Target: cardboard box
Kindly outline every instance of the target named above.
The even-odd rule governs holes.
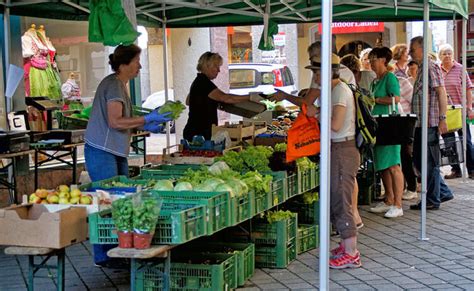
[[[255,136],[254,144],[257,146],[258,145],[269,146],[273,147],[278,143],[285,143],[287,142],[287,138],[283,136],[264,137]]]
[[[61,210],[57,212],[49,212],[47,208],[40,204],[27,204],[0,209],[0,245],[39,247],[45,247],[59,249],[86,240],[88,235],[87,216],[86,208],[80,207],[73,207]]]

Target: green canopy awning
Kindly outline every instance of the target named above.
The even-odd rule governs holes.
[[[165,0],[161,1],[145,0],[136,0],[137,18],[140,24],[148,26],[160,26],[164,19],[163,10],[165,13],[166,25],[171,28],[182,27],[203,27],[262,24],[264,11],[265,0]],[[423,0],[333,0],[333,21],[386,21],[384,22],[423,20]],[[89,13],[89,0],[61,0],[30,1],[12,0],[10,4],[3,2],[0,5],[9,6],[11,15],[87,21]],[[323,0],[270,0],[271,19],[279,24],[290,23],[319,22],[321,18],[321,4]],[[430,20],[438,20],[459,18],[468,16],[468,0],[430,0]]]

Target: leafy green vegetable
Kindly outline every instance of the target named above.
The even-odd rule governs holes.
[[[269,164],[269,158],[272,154],[273,150],[269,147],[263,146],[250,146],[240,152],[230,151],[226,153],[221,157],[215,159],[219,161],[224,161],[231,169],[240,173],[244,172],[253,171],[266,172],[270,171]]]
[[[165,104],[160,107],[158,111],[161,114],[168,112],[171,112],[170,117],[174,120],[178,119],[180,115],[186,108],[186,106],[179,101],[171,101],[169,100],[165,102]]]
[[[270,224],[274,222],[285,220],[296,216],[296,214],[292,212],[287,210],[287,211],[280,210],[278,211],[268,211],[266,215],[267,216],[267,220]]]
[[[154,190],[163,191],[173,191],[174,188],[173,183],[171,180],[160,180],[156,181],[155,185],[153,188]]]
[[[316,163],[312,162],[308,157],[303,157],[296,160],[297,167],[299,171],[304,171],[310,169],[316,168]]]
[[[132,224],[133,208],[131,199],[127,198],[120,198],[122,199],[115,200],[112,204],[112,216],[115,224],[118,231],[127,232],[132,230]]]
[[[319,201],[319,193],[316,191],[312,191],[314,192],[307,192],[303,194],[303,202],[306,204],[312,204]]]
[[[287,148],[287,144],[285,143],[277,143],[274,148],[275,152],[286,152]]]
[[[174,190],[175,191],[192,191],[193,189],[193,187],[191,183],[187,182],[179,182],[175,185]]]

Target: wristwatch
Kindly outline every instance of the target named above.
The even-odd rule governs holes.
[[[446,120],[447,119],[446,115],[440,115],[439,118],[440,121]]]

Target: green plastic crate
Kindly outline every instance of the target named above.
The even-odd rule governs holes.
[[[267,206],[269,198],[268,199],[269,195],[268,193],[261,193],[257,195],[258,194],[253,193],[254,197],[253,210],[254,215],[258,214],[266,210],[267,210]]]
[[[237,287],[237,279],[236,256],[232,254],[208,254],[188,253],[190,254],[176,255],[171,256],[170,281],[170,290],[180,291],[185,290],[219,291],[232,289]],[[141,290],[154,291],[163,290],[163,280],[162,273],[164,269],[163,263],[150,262],[150,260],[138,260],[136,266],[132,266],[136,269],[135,278],[134,277],[136,290]],[[209,259],[217,259],[220,263],[210,264],[198,264],[186,263],[194,256],[204,260]]]
[[[206,242],[192,243],[186,245],[179,250],[187,253],[188,252],[195,252],[197,251],[207,253],[207,252],[218,253],[224,253],[226,254],[233,251],[236,256],[237,276],[238,286],[243,286],[247,280],[253,276],[255,268],[255,245],[252,243],[244,243],[222,242]]]
[[[180,244],[207,234],[206,221],[206,208],[204,205],[190,204],[173,204],[165,201],[162,206],[156,229],[152,242],[154,244]],[[100,212],[90,214],[88,217],[89,227],[89,239],[91,244],[114,244],[118,243],[118,238],[115,229],[115,225],[111,214],[111,210],[107,209]]]
[[[86,129],[88,122],[88,120],[79,118],[71,117],[70,115],[77,113],[78,114],[82,112],[79,110],[68,110],[60,111],[62,110],[57,110],[56,112],[55,110],[55,115],[58,122],[58,127],[61,129],[69,130],[80,129]]]
[[[232,225],[230,217],[231,216],[230,207],[230,196],[229,192],[208,192],[186,191],[161,191],[151,190],[150,192],[162,198],[167,201],[178,203],[185,201],[188,201],[192,203],[198,203],[207,207],[207,234],[210,235],[228,226]]]
[[[292,261],[296,259],[296,242],[294,238],[287,245],[267,246],[255,246],[255,263],[256,267],[261,268],[286,268]]]
[[[287,193],[288,198],[290,198],[294,196],[299,194],[298,191],[297,175],[296,174],[292,174],[287,176],[287,189],[288,189]]]
[[[287,184],[287,175],[286,171],[280,171],[278,172],[274,172],[270,173],[270,174],[273,178],[271,183],[269,199],[267,207],[267,209],[273,208],[272,207],[284,202],[287,198],[287,191],[288,193]]]
[[[317,248],[319,245],[319,227],[320,226],[316,225],[298,224],[297,246],[297,254],[300,254],[305,252],[309,250]]]
[[[257,245],[287,245],[291,241],[295,239],[297,234],[297,216],[283,220],[274,222],[270,224],[265,220],[256,220],[252,227],[251,238],[253,242]]]
[[[230,216],[231,226],[236,225],[244,221],[253,217],[254,213],[253,208],[254,208],[252,204],[255,202],[254,194],[252,193],[245,194],[239,197],[234,197],[230,198]]]
[[[168,179],[170,178],[177,179],[183,176],[185,172],[189,169],[197,170],[204,166],[200,165],[186,165],[179,164],[175,165],[160,165],[154,166],[150,168],[142,168],[141,174],[143,178],[148,179]]]
[[[316,183],[318,178],[317,178],[319,171],[317,167],[315,168],[308,169],[304,171],[297,171],[297,173],[298,193],[300,194],[314,189],[317,185]]]
[[[302,197],[298,197],[290,201],[286,204],[284,208],[298,214],[298,222],[305,224],[311,224],[315,225],[319,224],[320,206],[319,201],[314,202],[310,204],[306,204],[302,202]]]
[[[109,189],[117,191],[132,192],[136,192],[139,185],[144,189],[150,188],[153,184],[153,181],[144,179],[131,179],[125,176],[116,176],[111,178],[85,184],[78,187],[82,191],[86,191],[86,190],[98,188],[103,189]],[[113,182],[118,182],[130,185],[131,186],[113,186],[107,185]]]

